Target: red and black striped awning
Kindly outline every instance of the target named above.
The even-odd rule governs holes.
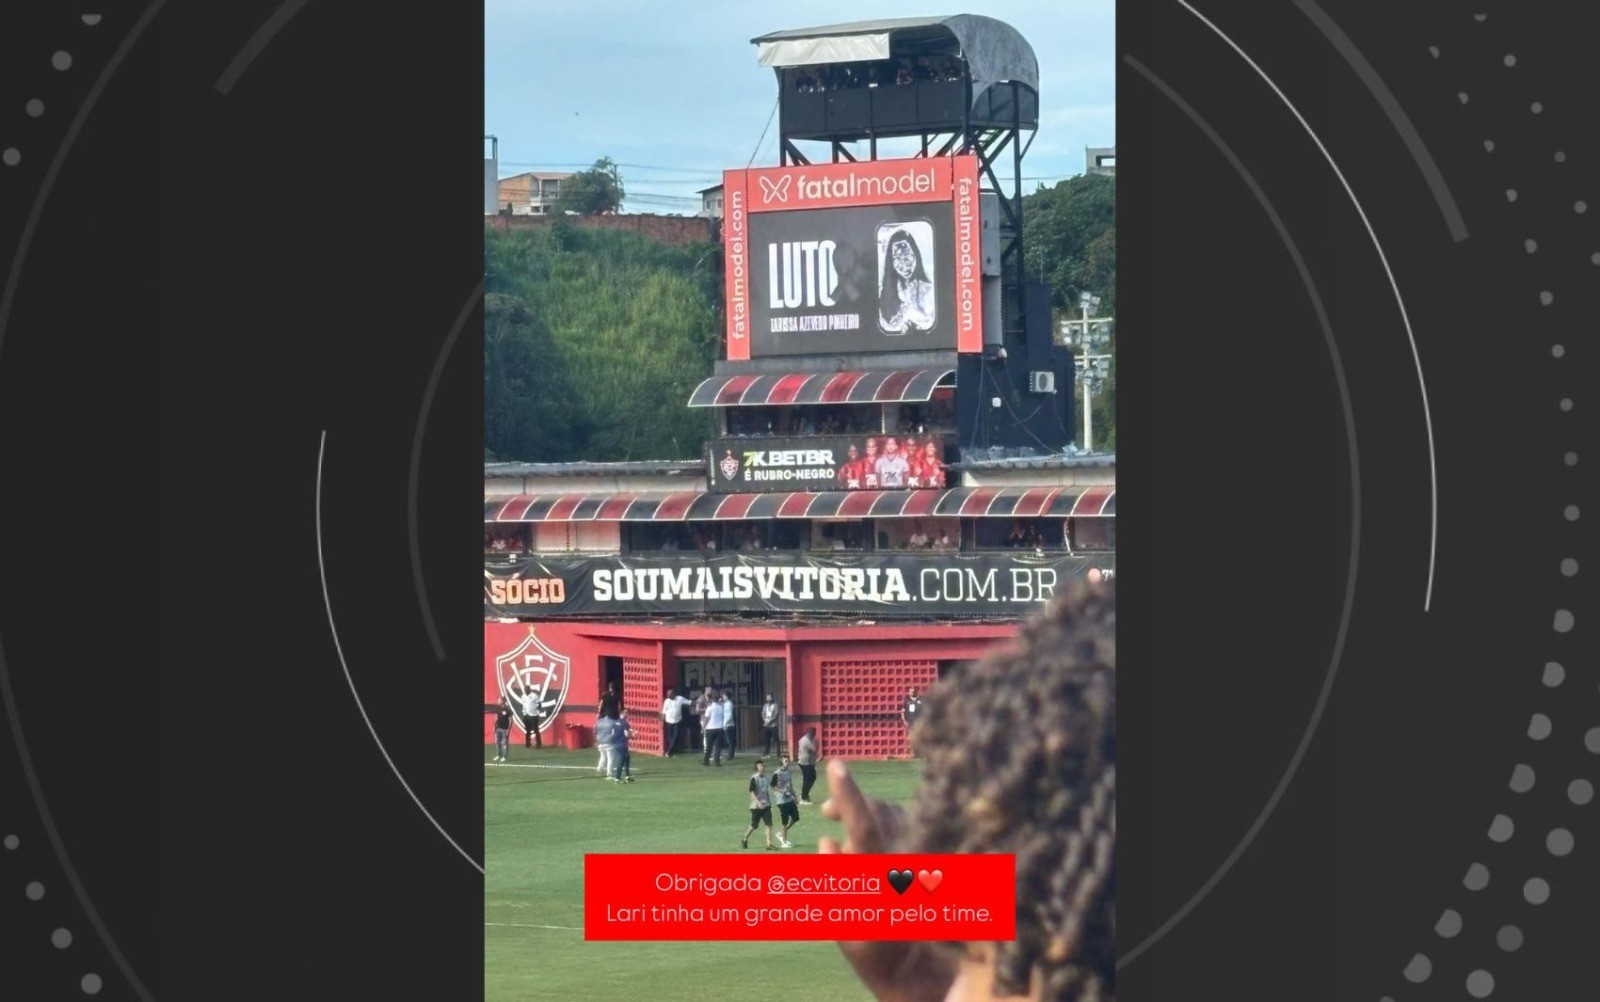
[[[704,407],[915,402],[928,402],[937,386],[954,386],[955,370],[950,368],[927,369],[797,373],[765,375],[749,374],[716,376],[701,382],[691,396],[689,407]]]
[[[1091,486],[1018,488],[970,487],[936,490],[716,494],[699,492],[519,495],[485,500],[485,523],[597,521],[729,521],[783,518],[803,518],[1046,517],[1115,515],[1115,487]]]

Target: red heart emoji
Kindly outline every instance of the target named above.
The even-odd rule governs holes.
[[[932,893],[939,887],[942,882],[943,876],[942,870],[937,869],[930,871],[925,869],[918,872],[918,881],[924,887],[927,892]]]

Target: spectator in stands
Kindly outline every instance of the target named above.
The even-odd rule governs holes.
[[[1005,545],[1010,548],[1022,548],[1030,545],[1028,530],[1021,520],[1016,520],[1010,533],[1006,538]]]
[[[758,551],[764,548],[756,528],[752,525],[747,528],[745,536],[744,548],[745,550]]]
[[[946,550],[953,549],[955,544],[953,543],[948,529],[941,529],[940,533],[934,544],[934,549]]]
[[[490,550],[496,552],[503,552],[507,550],[507,540],[502,535],[495,534],[490,543]]]
[[[912,532],[908,539],[908,544],[910,548],[919,549],[924,549],[929,547],[929,538],[924,530],[920,521],[914,523]]]
[[[1079,582],[1063,592],[1045,614],[1027,624],[1015,643],[998,647],[976,667],[957,670],[933,689],[915,740],[925,773],[910,811],[863,796],[841,760],[829,764],[832,797],[823,808],[824,816],[844,822],[846,839],[820,839],[821,853],[963,853],[1014,854],[1017,927],[1012,941],[963,945],[882,941],[840,943],[841,951],[877,1000],[932,999],[960,1002],[1018,997],[1069,1002],[1112,1002],[1115,998],[1116,801],[1115,588]]]
[[[897,85],[909,85],[915,82],[913,76],[910,66],[905,61],[901,61],[897,71],[895,81]]]

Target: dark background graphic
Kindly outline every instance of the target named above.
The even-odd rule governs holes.
[[[481,212],[482,22],[471,4],[408,13],[331,3],[166,1],[100,5],[4,4],[0,17],[0,146],[20,149],[20,164],[0,171],[0,447],[6,511],[0,527],[5,599],[0,608],[0,836],[17,835],[16,849],[0,849],[1,998],[82,998],[87,974],[103,998],[480,997],[482,877],[406,794],[386,755],[433,818],[474,860],[481,860],[481,602],[436,583],[481,575]]]
[[[954,204],[945,201],[831,209],[749,213],[751,336],[751,357],[783,355],[932,350],[952,350],[956,345]],[[925,220],[933,232],[933,255],[924,254],[924,267],[935,286],[936,311],[934,328],[926,332],[893,334],[882,331],[878,320],[880,259],[877,234],[882,224]],[[836,241],[835,261],[843,294],[834,295],[837,305],[774,311],[770,308],[769,244],[824,239]],[[853,331],[805,331],[773,333],[770,317],[853,313],[859,316],[860,328]],[[839,259],[853,253],[853,261]]]
[[[1600,682],[1581,598],[1585,572],[1581,474],[1593,443],[1592,399],[1600,184],[1594,128],[1595,66],[1577,10],[1550,4],[1181,3],[1129,0],[1119,7],[1118,153],[1120,638],[1119,997],[1128,1000],[1192,997],[1331,999],[1592,998],[1598,981],[1588,950],[1600,859],[1596,804],[1571,800],[1573,781],[1600,782]],[[1437,470],[1437,552],[1430,581],[1432,470]],[[1550,897],[1535,905],[1524,885],[1545,880]],[[1474,864],[1490,875],[1486,888],[1469,889]]]
[[[481,574],[480,168],[482,19],[470,5],[406,15],[329,3],[158,1],[101,8],[93,25],[62,4],[0,7],[0,161],[0,446],[5,599],[0,609],[1,996],[138,999],[360,995],[470,999],[482,993],[481,604],[447,582]],[[1597,72],[1584,5],[1220,3],[1182,3],[1126,0],[1119,10],[1119,330],[1122,689],[1120,844],[1121,998],[1591,999],[1600,770],[1600,679],[1585,602],[1593,454],[1600,143],[1593,128]]]

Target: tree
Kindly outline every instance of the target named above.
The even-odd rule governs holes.
[[[552,211],[561,216],[569,212],[585,216],[618,213],[625,198],[625,190],[619,168],[610,157],[602,157],[588,170],[575,173],[561,182],[560,192],[553,204]]]
[[[525,462],[552,462],[574,458],[582,429],[581,420],[570,406],[572,395],[562,352],[550,333],[520,298],[490,291],[484,299],[485,438],[486,457]]]

